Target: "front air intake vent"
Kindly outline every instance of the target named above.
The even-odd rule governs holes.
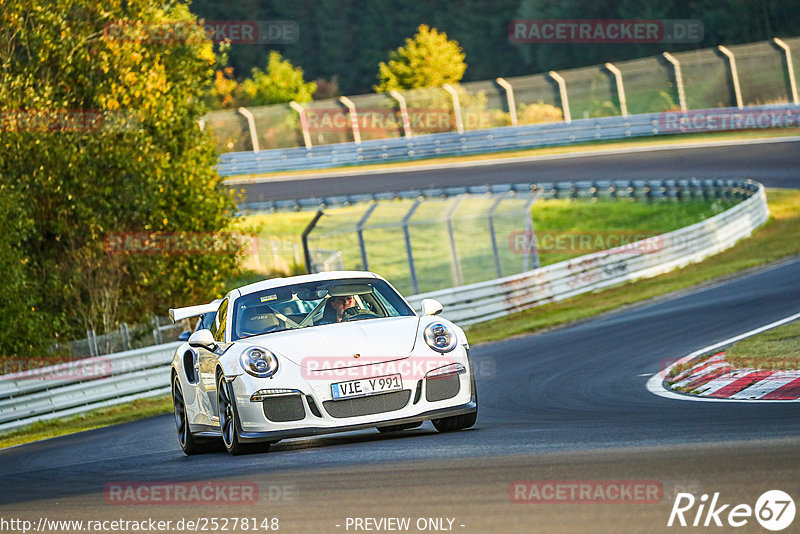
[[[404,390],[388,393],[386,393],[351,399],[323,401],[323,405],[326,411],[334,418],[344,418],[362,416],[394,411],[402,409],[408,404],[411,394],[411,390]]]

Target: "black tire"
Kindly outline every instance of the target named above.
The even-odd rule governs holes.
[[[477,410],[474,412],[455,416],[432,420],[434,427],[440,432],[448,432],[470,428],[475,424],[477,417]]]
[[[191,432],[188,422],[188,418],[183,393],[178,376],[174,374],[173,378],[172,391],[174,412],[179,444],[183,452],[187,455],[201,454],[213,451],[219,449],[219,442],[216,440],[204,440],[196,438]]]
[[[416,428],[422,425],[422,421],[417,423],[402,424],[380,427],[377,428],[380,433],[387,433],[405,430]]]
[[[269,449],[270,443],[266,442],[242,443],[239,439],[239,433],[240,431],[235,401],[230,384],[225,380],[223,375],[219,374],[217,380],[218,413],[223,443],[227,452],[233,455],[248,454],[260,452],[265,452]]]

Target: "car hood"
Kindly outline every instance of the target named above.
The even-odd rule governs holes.
[[[404,359],[411,354],[418,336],[419,317],[413,316],[384,318],[317,326],[268,334],[247,338],[247,343],[264,347],[304,368],[325,369],[345,368]]]

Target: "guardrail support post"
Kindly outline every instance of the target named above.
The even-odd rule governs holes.
[[[676,87],[679,101],[679,105],[682,112],[686,112],[687,108],[681,68],[679,61],[672,55],[667,52],[663,52],[663,57],[672,64],[674,71]]]
[[[454,116],[456,124],[456,128],[459,134],[463,134],[464,130],[461,110],[459,98],[457,92],[455,88],[449,84],[445,84],[442,86],[452,97]]]
[[[798,94],[792,61],[791,50],[789,46],[782,40],[778,38],[773,38],[773,42],[783,50],[784,52],[787,65],[787,72],[790,84],[791,95],[793,103],[796,105],[800,104],[798,98]]]
[[[454,235],[453,218],[455,212],[464,197],[462,196],[457,196],[452,205],[446,214],[446,220],[450,246],[454,282],[455,286],[459,286],[463,285],[463,276],[462,272]]]
[[[624,117],[628,117],[628,112],[626,98],[623,81],[623,77],[621,71],[611,63],[607,62],[605,66],[615,77],[617,93],[620,105],[621,115]]]
[[[720,45],[717,49],[728,58],[731,74],[732,82],[736,100],[736,104],[739,109],[742,109],[743,104],[738,74],[734,55],[727,47]]]
[[[248,123],[250,135],[254,153],[258,153],[260,150],[255,121],[253,114],[248,110],[244,107],[239,107],[238,112],[245,117]]]
[[[410,276],[414,294],[418,294],[420,292],[419,287],[412,250],[409,228],[409,221],[419,206],[422,202],[422,198],[418,198],[403,218],[402,223],[405,244]]]
[[[357,232],[362,266],[362,270],[367,271],[369,270],[368,265],[366,249],[363,234],[363,228],[372,213],[378,205],[378,202],[373,202],[366,211],[357,224]]]
[[[564,78],[554,71],[549,71],[549,76],[558,84],[560,96],[562,111],[564,118],[565,123],[571,123],[571,116],[566,85]]]
[[[517,113],[515,103],[513,88],[510,83],[503,78],[499,77],[495,80],[506,92],[507,101],[509,112],[511,125],[516,126],[518,123]]]
[[[318,221],[324,213],[321,209],[316,212],[314,217],[303,231],[301,235],[301,240],[303,251],[306,273],[311,275],[314,271],[310,251],[308,245],[308,236],[315,227]]]
[[[203,131],[205,128],[205,122],[203,118],[201,117],[196,121],[198,125],[200,130]]]
[[[312,144],[310,135],[306,113],[305,109],[298,103],[292,100],[289,104],[291,108],[298,112],[300,118],[305,147],[308,151],[312,148]]]
[[[358,122],[357,112],[355,104],[350,99],[345,96],[340,96],[339,100],[348,108],[350,117],[351,127],[353,133],[354,141],[357,145],[361,143],[361,139],[359,127]]]
[[[495,200],[495,201],[489,210],[487,218],[493,255],[495,268],[496,278],[502,278],[502,271],[494,224],[494,218],[495,212],[504,198],[505,197],[501,196]]]
[[[404,134],[405,137],[411,137],[412,135],[407,106],[404,96],[396,90],[392,90],[388,92],[398,103],[400,107],[402,123],[403,124]]]

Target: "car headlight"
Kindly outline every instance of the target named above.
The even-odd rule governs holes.
[[[452,351],[457,346],[457,336],[449,327],[441,323],[432,323],[425,328],[424,333],[424,337],[427,344],[434,350],[438,352],[444,353]]]
[[[276,356],[269,350],[257,347],[253,347],[246,350],[240,357],[240,364],[244,371],[253,376],[261,378],[266,378],[275,374],[278,369],[278,361]]]

